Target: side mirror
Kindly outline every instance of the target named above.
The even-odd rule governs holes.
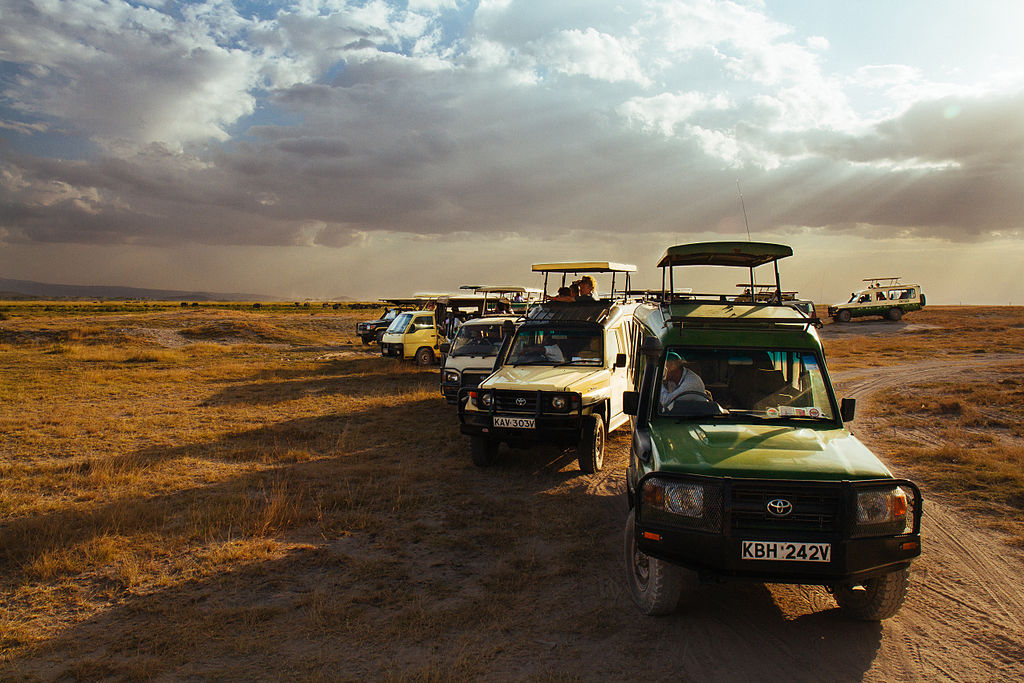
[[[639,392],[633,391],[624,391],[622,396],[623,400],[623,412],[628,415],[635,416],[638,414],[639,398]]]
[[[656,359],[660,357],[664,349],[662,344],[658,338],[654,337],[648,337],[643,339],[641,346],[641,352],[646,356],[650,358],[652,357]]]
[[[856,399],[850,398],[844,398],[841,400],[840,411],[840,415],[843,422],[849,422],[854,420],[855,415]]]
[[[627,363],[627,357],[625,353],[620,353],[616,355],[615,363],[615,367],[626,367]]]
[[[451,348],[451,344],[446,342],[439,344],[439,349],[442,354],[448,354]]]

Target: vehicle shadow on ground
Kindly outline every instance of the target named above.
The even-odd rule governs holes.
[[[639,617],[647,627],[645,636],[655,642],[685,643],[676,657],[661,655],[667,660],[664,669],[666,675],[697,680],[861,680],[878,654],[882,639],[882,627],[879,623],[859,622],[848,619],[836,608],[827,604],[829,599],[822,589],[788,587],[790,595],[771,590],[763,584],[739,582],[717,585],[704,584],[698,587],[689,599],[684,598],[675,614],[661,619]],[[813,600],[786,609],[815,611],[794,616],[780,609],[779,601],[790,602],[794,591],[811,595]]]
[[[840,323],[830,322],[821,327],[818,332],[822,339],[827,339],[836,337],[859,336],[885,336],[939,329],[937,326],[904,320],[898,321],[863,319],[856,319],[846,323]]]
[[[343,395],[350,398],[396,393],[438,384],[437,369],[418,370],[411,366],[395,367],[395,361],[376,359],[345,359],[329,361],[316,368],[277,368],[260,373],[215,393],[203,401],[202,406],[249,404],[258,405],[271,405],[311,395]]]
[[[312,500],[318,490],[345,487],[350,480],[358,484],[374,463],[359,459],[367,453],[392,452],[408,443],[414,449],[419,427],[438,406],[439,398],[404,402],[402,409],[407,425],[396,419],[394,407],[382,406],[347,413],[286,420],[221,436],[210,441],[173,447],[153,447],[69,465],[66,474],[87,477],[94,469],[99,477],[124,477],[133,472],[145,472],[169,461],[189,459],[212,462],[262,464],[265,468],[245,472],[226,479],[165,494],[127,496],[84,507],[79,506],[46,513],[16,517],[0,524],[0,573],[6,586],[23,579],[22,570],[47,553],[69,551],[105,534],[159,533],[166,528],[178,534],[183,526],[198,525],[211,539],[245,530],[246,524],[257,523],[275,490],[294,488],[306,507],[317,502]],[[206,505],[221,511],[220,517],[203,512]]]

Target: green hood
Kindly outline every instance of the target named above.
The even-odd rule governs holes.
[[[816,429],[776,425],[675,423],[667,421],[650,426],[656,454],[655,470],[716,476],[813,480],[829,480],[891,478],[891,474],[875,455],[845,429]]]

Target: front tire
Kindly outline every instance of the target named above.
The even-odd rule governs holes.
[[[369,345],[373,344],[375,340],[375,336],[371,334],[372,335],[365,335],[361,336],[362,343],[365,345]]]
[[[435,356],[431,348],[423,347],[418,349],[414,357],[416,363],[420,366],[428,366],[434,363]]]
[[[470,436],[470,447],[472,462],[479,467],[487,467],[493,464],[496,459],[500,443],[484,437],[476,436]]]
[[[894,322],[899,321],[902,317],[903,313],[901,309],[895,307],[888,310],[885,315],[886,319]]]
[[[593,473],[601,470],[603,466],[603,457],[605,441],[605,428],[602,417],[598,414],[583,417],[583,432],[577,448],[578,460],[580,471],[586,473]]]
[[[386,332],[386,329],[381,329],[376,332],[375,339],[378,344],[382,343],[382,341],[383,337]]]
[[[845,584],[834,586],[834,596],[838,606],[852,618],[868,621],[877,621],[894,616],[903,604],[909,589],[909,567],[894,572],[866,580],[862,585]]]
[[[647,616],[658,616],[670,614],[675,610],[683,590],[687,571],[662,560],[648,556],[637,548],[635,534],[635,509],[629,511],[624,532],[624,554],[626,577],[633,600],[640,610]]]
[[[844,323],[850,322],[852,315],[849,310],[840,310],[834,318],[835,322]]]

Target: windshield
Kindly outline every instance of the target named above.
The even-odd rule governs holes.
[[[680,417],[726,417],[730,415],[754,416],[766,420],[800,419],[833,421],[831,390],[827,385],[820,360],[814,353],[802,350],[777,350],[691,349],[679,347],[669,349],[661,372],[658,415]]]
[[[412,317],[412,313],[403,313],[393,320],[386,330],[387,333],[404,333]]]
[[[530,364],[544,364],[548,365],[563,364],[599,366],[603,364],[602,330],[598,329],[532,328],[520,329],[516,335],[506,362],[513,365]]]
[[[398,314],[399,310],[394,308],[392,309],[388,309],[386,313],[382,316],[381,320],[386,321],[390,321],[394,319]]]
[[[460,328],[452,344],[449,356],[496,356],[501,346],[501,326],[497,324],[479,325],[465,325]]]

